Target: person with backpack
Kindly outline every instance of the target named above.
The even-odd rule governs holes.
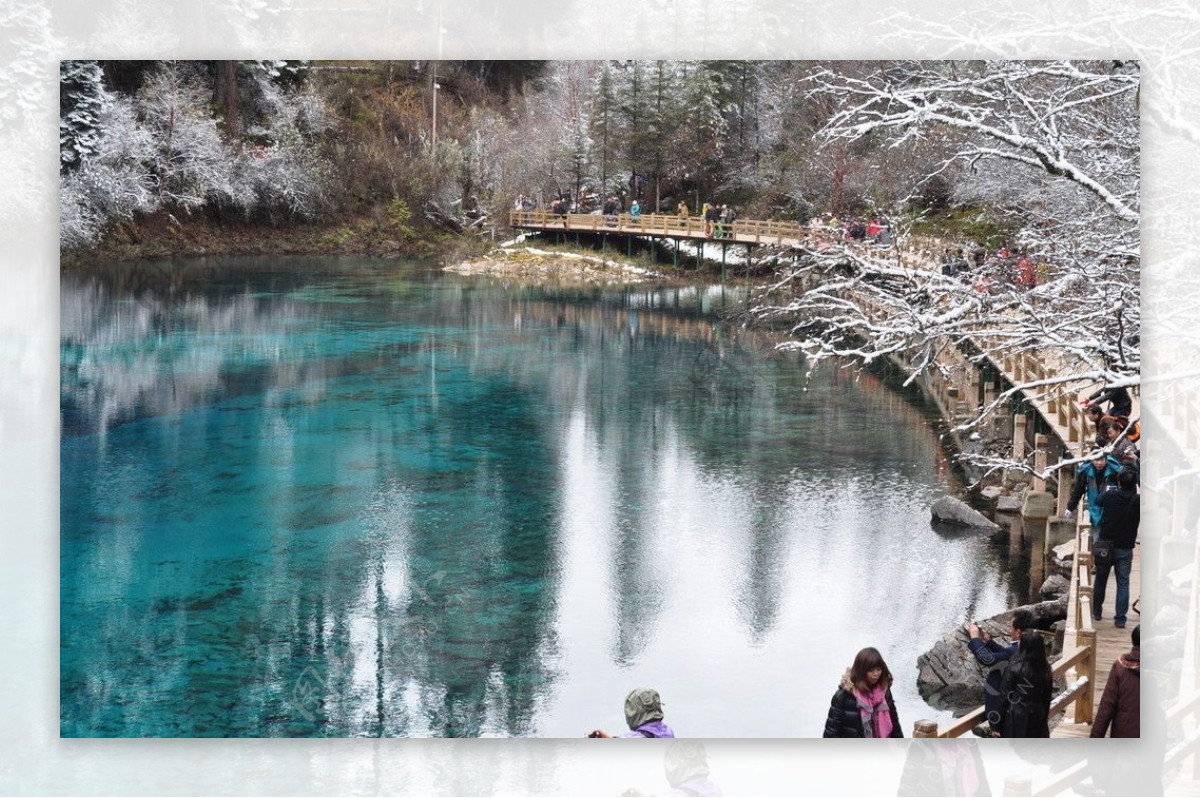
[[[1114,627],[1124,629],[1129,602],[1129,587],[1134,553],[1140,522],[1140,499],[1136,487],[1136,475],[1132,470],[1126,469],[1117,474],[1117,488],[1103,493],[1097,500],[1101,509],[1100,524],[1096,540],[1105,542],[1111,546],[1111,556],[1103,561],[1097,552],[1093,594],[1093,620],[1101,621],[1109,574],[1113,570],[1116,574],[1116,591],[1114,615]]]
[[[672,728],[663,722],[663,713],[660,695],[655,689],[639,688],[631,691],[626,698],[624,708],[626,721],[630,731],[616,735],[611,734],[601,729],[595,729],[587,734],[587,738],[675,738]]]

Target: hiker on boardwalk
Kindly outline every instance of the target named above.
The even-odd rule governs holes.
[[[1095,446],[1100,447],[1106,446],[1109,441],[1109,435],[1110,429],[1115,427],[1119,431],[1123,430],[1125,425],[1120,420],[1113,416],[1105,414],[1100,406],[1096,404],[1090,404],[1085,407],[1084,412],[1092,423],[1095,430]]]
[[[1123,467],[1129,470],[1137,471],[1139,466],[1140,452],[1137,446],[1128,435],[1122,435],[1123,427],[1118,423],[1105,426],[1103,430],[1107,437],[1103,445],[1107,447],[1111,446],[1113,455]]]
[[[1103,561],[1098,550],[1095,560],[1095,577],[1093,589],[1093,620],[1102,620],[1102,608],[1105,598],[1109,573],[1114,570],[1116,574],[1116,587],[1114,627],[1125,628],[1129,599],[1129,587],[1134,551],[1140,523],[1140,498],[1136,489],[1136,475],[1127,468],[1117,475],[1117,487],[1099,496],[1098,503],[1102,511],[1096,540],[1107,542],[1111,547],[1111,556]]]
[[[689,217],[689,208],[685,200],[681,200],[677,206],[677,215],[680,220],[687,220]]]
[[[1106,403],[1110,405],[1107,414],[1120,418],[1128,419],[1132,413],[1132,399],[1126,387],[1104,387],[1090,395],[1084,402],[1085,408]]]
[[[1090,461],[1077,466],[1076,477],[1068,501],[1064,517],[1072,517],[1082,498],[1086,494],[1092,529],[1093,540],[1097,539],[1102,515],[1102,511],[1098,501],[1102,493],[1116,486],[1116,476],[1124,470],[1117,460],[1102,450],[1098,450],[1092,453]]]
[[[721,224],[723,233],[722,237],[727,238],[731,237],[733,232],[733,225],[737,217],[736,211],[731,207],[727,205],[722,205]]]
[[[1053,679],[1051,667],[1047,659],[1044,640],[1039,632],[1031,629],[1023,632],[1020,638],[1018,652],[1005,672],[1001,684],[1001,699],[998,711],[998,723],[994,725],[992,735],[1007,738],[1049,738],[1048,718],[1053,691]]]
[[[1133,628],[1131,635],[1132,649],[1119,657],[1113,664],[1095,716],[1090,736],[1094,738],[1104,738],[1111,728],[1111,738],[1140,738],[1140,625]]]
[[[869,738],[904,737],[890,689],[893,678],[879,651],[871,646],[859,651],[851,667],[843,674],[840,685],[833,696],[823,735],[827,738]]]
[[[1010,643],[1006,646],[993,639],[974,622],[967,627],[969,637],[968,648],[985,670],[984,705],[987,720],[992,730],[998,730],[999,709],[1003,696],[1001,684],[1006,665],[1018,652],[1021,635],[1026,631],[1034,628],[1033,614],[1027,610],[1021,609],[1014,612],[1011,622]]]
[[[641,207],[640,202],[636,199],[634,199],[630,207],[629,214],[632,218],[636,218],[640,217],[641,213]]]
[[[720,216],[720,208],[715,205],[710,204],[706,204],[706,210],[704,215],[705,221],[705,236],[709,238],[714,238],[714,228]]]
[[[585,735],[590,738],[675,738],[674,732],[663,720],[663,713],[660,696],[656,690],[645,688],[639,688],[631,691],[625,700],[624,710],[629,732],[613,735],[601,729],[596,729]]]

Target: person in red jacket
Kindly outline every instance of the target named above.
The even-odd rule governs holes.
[[[1131,631],[1132,649],[1114,662],[1104,689],[1093,724],[1090,737],[1104,738],[1111,728],[1111,738],[1140,738],[1140,624]]]

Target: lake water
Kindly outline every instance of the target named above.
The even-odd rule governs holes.
[[[739,298],[718,289],[541,289],[455,276],[396,261],[276,259],[107,267],[102,278],[65,274],[61,283],[61,734],[68,736],[580,736],[595,727],[623,731],[622,699],[632,687],[655,686],[678,735],[697,737],[818,737],[837,681],[860,647],[877,646],[898,678],[894,690],[906,737],[918,717],[945,719],[917,696],[914,659],[950,626],[1004,609],[1029,595],[1028,549],[976,535],[943,535],[930,527],[928,505],[955,484],[927,412],[907,393],[849,369],[807,367],[710,315]]]

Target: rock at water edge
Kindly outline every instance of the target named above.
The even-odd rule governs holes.
[[[995,531],[1001,528],[1000,527],[962,501],[950,496],[943,496],[933,503],[931,509],[933,521],[959,526],[977,528]]]

